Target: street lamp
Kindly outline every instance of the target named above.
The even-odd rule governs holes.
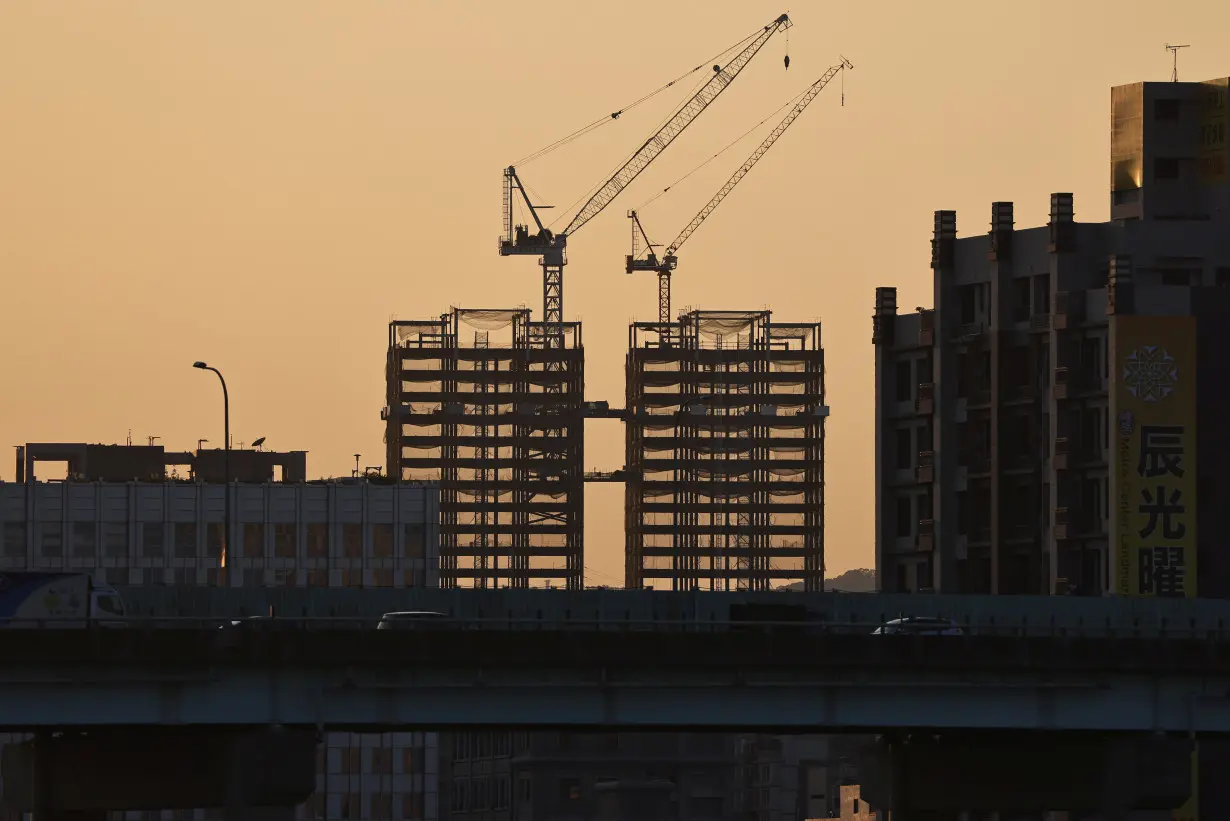
[[[224,401],[224,497],[225,501],[224,530],[221,558],[224,567],[232,529],[231,514],[231,502],[229,458],[230,448],[229,421],[229,397],[224,377],[219,370],[202,361],[195,361],[192,366],[197,369],[212,371],[217,375],[221,383]]]

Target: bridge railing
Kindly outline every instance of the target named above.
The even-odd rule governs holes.
[[[764,632],[821,635],[874,635],[896,617],[888,613],[883,620],[834,621],[822,619],[785,621],[713,619],[568,619],[515,617],[491,618],[442,617],[394,621],[381,626],[381,619],[362,616],[272,616],[237,618],[186,616],[142,616],[84,619],[77,617],[27,619],[21,618],[0,619],[0,629],[33,629],[46,630],[89,629],[261,631],[303,630],[489,631],[608,632]],[[1081,638],[1085,639],[1146,637],[1230,641],[1230,626],[1210,626],[1205,624],[1171,623],[1137,625],[1095,624],[1072,626],[1050,622],[1024,622],[998,623],[994,619],[978,622],[968,621],[903,630],[889,625],[880,635],[918,635],[946,640],[983,636]]]

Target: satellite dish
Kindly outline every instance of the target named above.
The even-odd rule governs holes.
[[[263,445],[265,441],[265,437],[260,437],[252,443],[253,448],[259,449]]]

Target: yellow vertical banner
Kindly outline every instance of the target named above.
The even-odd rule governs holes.
[[[1113,472],[1115,589],[1119,595],[1158,597],[1194,597],[1196,593],[1196,346],[1194,317],[1159,317],[1119,315],[1113,318],[1114,365],[1112,398],[1116,434]]]
[[[1120,595],[1156,597],[1196,597],[1197,591],[1196,504],[1196,318],[1118,315],[1112,318],[1112,346],[1113,354],[1111,400],[1115,431],[1112,479],[1115,592]],[[1198,752],[1192,751],[1192,791],[1186,803],[1172,812],[1172,821],[1199,821]]]
[[[1229,77],[1201,83],[1200,96],[1200,112],[1201,116],[1198,158],[1199,175],[1204,182],[1210,184],[1223,184],[1228,176],[1227,161],[1230,156],[1230,100]]]

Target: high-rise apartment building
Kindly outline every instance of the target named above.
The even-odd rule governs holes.
[[[989,231],[958,239],[956,213],[936,211],[932,243],[933,306],[899,314],[895,288],[877,288],[873,336],[876,352],[876,538],[878,583],[883,591],[1158,595],[1230,594],[1230,560],[1216,547],[1230,511],[1230,487],[1219,474],[1222,455],[1230,446],[1222,419],[1230,408],[1224,352],[1230,344],[1230,179],[1227,175],[1227,79],[1203,83],[1141,83],[1112,89],[1111,222],[1077,223],[1072,194],[1052,194],[1048,225],[1025,229],[1015,227],[1011,202],[993,203]]]
[[[36,444],[19,449],[18,483],[0,483],[0,570],[78,571],[115,585],[304,586],[364,588],[409,587],[438,584],[438,491],[435,485],[387,482],[362,478],[304,482],[304,454],[231,451],[232,500],[230,549],[223,550],[226,484],[202,480],[221,464],[213,455],[165,453],[161,447]],[[298,810],[300,818],[316,821],[434,821],[437,817],[437,734],[420,732],[332,733],[318,749],[317,793]],[[69,481],[35,482],[34,467],[39,461],[68,461]],[[208,814],[202,811],[126,814],[130,821],[179,821]],[[168,480],[162,465],[189,465],[200,479]],[[268,481],[278,467],[287,481]]]

